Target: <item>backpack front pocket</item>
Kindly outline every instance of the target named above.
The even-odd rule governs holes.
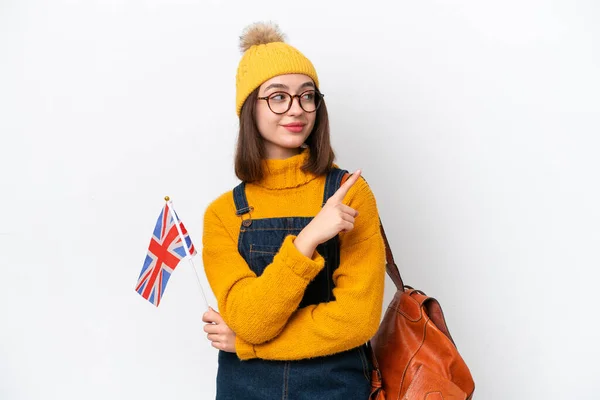
[[[434,372],[425,366],[420,365],[403,399],[404,400],[467,400],[467,395],[458,386],[448,379]]]

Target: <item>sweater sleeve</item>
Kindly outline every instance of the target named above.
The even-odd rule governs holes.
[[[258,278],[238,251],[236,242],[229,233],[213,208],[209,206],[204,214],[203,248],[202,252],[205,274],[218,303],[219,310],[224,320],[240,339],[253,344],[263,343],[279,334],[300,302],[308,284],[324,266],[325,259],[316,251],[311,259],[300,253],[293,243],[295,236],[290,235],[286,238],[272,262]]]
[[[284,328],[278,336],[268,342],[260,344],[250,344],[242,337],[236,337],[236,352],[240,359],[257,358],[279,360],[290,360],[314,357],[332,354],[353,348],[368,341],[377,331],[381,317],[385,274],[385,249],[379,226],[379,219],[375,199],[364,181],[356,197],[348,204],[359,211],[354,230],[340,235],[340,264],[334,272],[334,301],[309,306],[299,309],[292,314]]]

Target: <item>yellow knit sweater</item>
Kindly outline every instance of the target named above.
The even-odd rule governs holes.
[[[241,218],[235,215],[235,206],[231,190],[221,195],[208,206],[204,215],[203,246],[202,256],[207,279],[218,302],[219,311],[227,324],[236,334],[236,353],[241,360],[256,358],[279,360],[293,360],[328,355],[350,349],[366,342],[374,335],[379,325],[382,307],[385,271],[385,249],[380,230],[376,200],[365,180],[360,178],[346,195],[343,203],[359,211],[353,231],[340,233],[340,266],[333,272],[335,301],[295,309],[303,296],[305,288],[324,266],[324,259],[316,250],[311,259],[300,253],[293,243],[295,235],[288,235],[272,262],[258,278],[237,250]],[[303,172],[300,167],[309,155],[306,148],[302,153],[284,160],[263,160],[266,175],[261,181],[245,185],[248,203],[255,208],[251,215],[253,219],[275,217],[314,216],[320,211],[325,181],[325,177]]]

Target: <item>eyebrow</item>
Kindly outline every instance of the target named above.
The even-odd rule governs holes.
[[[274,88],[281,89],[288,89],[290,88],[286,85],[279,83],[273,83],[269,85],[264,89],[265,92],[269,90]],[[307,81],[300,86],[300,88],[311,87],[311,88],[315,88],[315,84],[311,81]]]

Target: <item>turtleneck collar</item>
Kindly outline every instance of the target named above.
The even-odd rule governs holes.
[[[300,186],[318,177],[309,171],[305,172],[300,168],[309,159],[309,148],[304,148],[301,153],[285,159],[264,159],[261,161],[264,173],[262,180],[253,183],[268,189],[285,189]]]

